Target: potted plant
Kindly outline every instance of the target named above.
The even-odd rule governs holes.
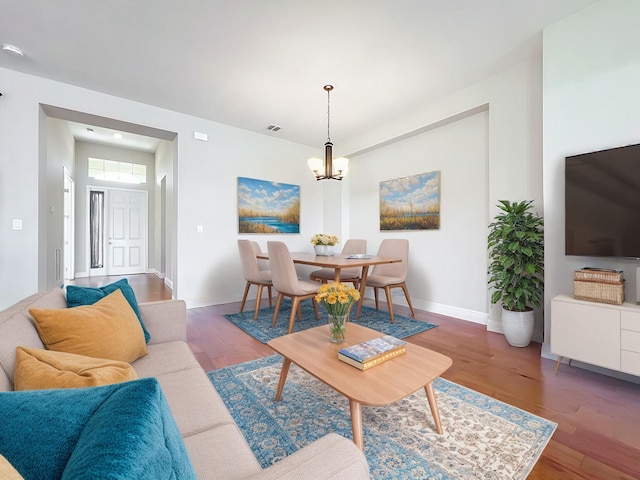
[[[540,307],[540,302],[544,292],[544,254],[543,219],[536,213],[532,212],[532,201],[511,202],[501,199],[497,206],[502,212],[495,216],[493,222],[489,224],[490,231],[488,238],[489,262],[489,284],[494,290],[491,297],[492,305],[502,301],[502,326],[507,341],[513,346],[523,347],[529,345],[533,335],[534,319],[533,307]]]

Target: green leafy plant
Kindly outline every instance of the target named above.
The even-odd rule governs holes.
[[[543,219],[532,211],[532,201],[511,202],[501,199],[497,206],[502,212],[495,216],[493,222],[489,224],[490,232],[488,236],[489,264],[489,284],[495,288],[490,300],[492,304],[502,301],[503,307],[508,310],[521,312],[531,310],[532,306],[539,307],[544,291],[544,254]]]

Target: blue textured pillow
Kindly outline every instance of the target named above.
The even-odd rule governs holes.
[[[146,378],[140,380],[101,387],[11,392],[0,392],[0,451],[24,478],[51,479],[172,479],[179,480],[196,478],[184,444],[156,378]]]
[[[143,331],[146,343],[150,342],[150,335],[146,329],[141,317],[134,291],[129,284],[126,278],[102,287],[81,287],[73,285],[66,286],[67,307],[74,307],[88,305],[92,305],[106,296],[112,293],[119,288],[137,316]]]

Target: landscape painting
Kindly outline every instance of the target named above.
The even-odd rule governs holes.
[[[432,230],[440,228],[440,171],[427,173],[380,182],[380,230]]]
[[[239,233],[274,234],[278,233],[291,234],[300,232],[300,186],[248,178],[238,177],[238,213]]]

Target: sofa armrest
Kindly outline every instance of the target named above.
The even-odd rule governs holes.
[[[247,477],[246,480],[354,480],[362,479],[366,480],[370,478],[368,464],[365,456],[352,441],[334,433],[330,433],[281,460],[260,472]]]
[[[167,301],[147,302],[139,303],[139,308],[143,322],[151,337],[149,344],[154,344],[163,343],[171,341],[186,341],[187,337],[186,318],[186,303],[182,300],[165,300]]]

